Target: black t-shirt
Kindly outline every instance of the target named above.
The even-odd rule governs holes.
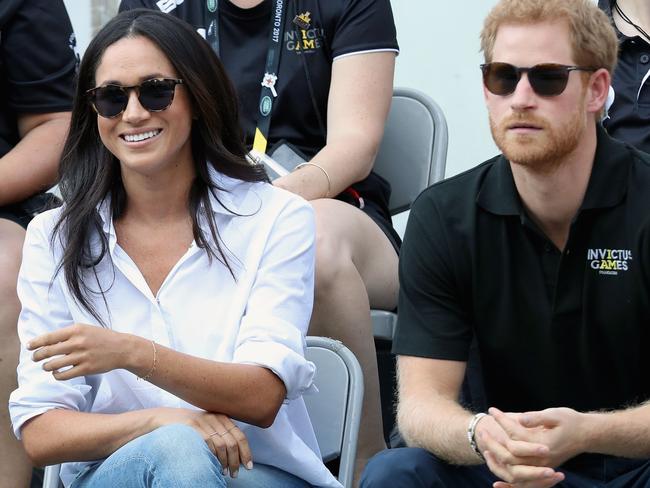
[[[268,141],[270,147],[285,139],[310,158],[325,145],[325,136],[318,120],[319,112],[325,125],[332,63],[336,58],[354,53],[369,51],[397,51],[396,31],[389,0],[285,0],[286,15],[284,39],[276,88],[278,95],[274,102]],[[268,0],[250,9],[240,9],[227,0],[220,0],[219,7],[220,57],[238,92],[240,107],[240,116],[248,146],[252,144],[258,118],[261,83],[265,69],[273,2]],[[212,19],[204,1],[192,0],[121,0],[120,11],[141,7],[157,9],[188,21],[204,36]],[[375,174],[354,186],[367,199],[372,199],[380,182]],[[308,14],[310,28],[303,30],[294,23],[294,17],[301,14]],[[311,80],[312,91],[308,84],[306,70]]]
[[[66,111],[71,110],[77,56],[75,51],[76,43],[72,27],[62,0],[1,0],[0,5],[0,107],[0,158],[19,142],[17,123],[17,115]]]
[[[425,190],[412,207],[400,258],[400,291],[398,323],[393,351],[398,354],[466,362],[471,341],[475,334],[482,365],[487,403],[509,411],[525,411],[564,406],[583,411],[620,408],[650,399],[650,355],[647,351],[650,335],[650,156],[611,138],[599,129],[595,162],[584,201],[572,225],[566,249],[561,253],[526,215],[515,186],[509,162],[501,156]]]
[[[650,43],[641,36],[628,37],[617,31],[619,42],[619,58],[617,66],[613,75],[612,86],[615,96],[613,103],[608,111],[609,118],[603,120],[603,125],[612,136],[629,143],[646,152],[650,153]],[[603,10],[612,18],[610,0],[599,0],[599,7]]]

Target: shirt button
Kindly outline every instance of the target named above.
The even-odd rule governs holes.
[[[650,56],[647,55],[649,54],[643,54],[642,56],[641,54],[639,61],[643,64],[647,64],[650,60]]]

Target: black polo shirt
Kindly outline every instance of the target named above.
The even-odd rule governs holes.
[[[516,189],[509,162],[500,155],[471,170],[426,189],[412,208],[400,257],[400,291],[398,325],[393,350],[396,354],[452,360],[466,361],[471,339],[475,333],[482,362],[487,403],[509,411],[536,410],[556,406],[567,406],[582,411],[605,408],[619,408],[650,399],[650,355],[648,351],[650,325],[650,156],[609,137],[599,128],[596,157],[584,201],[572,224],[566,249],[561,253],[526,215]]]
[[[603,125],[611,136],[630,143],[644,151],[650,153],[650,43],[641,36],[628,37],[620,33],[612,21],[617,33],[619,41],[619,57],[617,66],[613,75],[612,86],[615,96],[613,103],[608,111],[609,117],[603,121]],[[610,0],[599,0],[599,7],[612,18],[611,5]]]

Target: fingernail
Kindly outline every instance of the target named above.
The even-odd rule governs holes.
[[[251,470],[253,469],[253,463],[254,462],[250,461],[246,463],[246,466],[245,464],[246,469]]]
[[[231,477],[234,479],[235,478],[237,478],[238,472],[239,471],[235,471],[231,473]]]
[[[226,468],[224,468],[222,472],[223,475],[226,476],[228,475],[228,469]]]

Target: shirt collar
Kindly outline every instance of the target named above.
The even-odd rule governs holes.
[[[477,204],[487,211],[499,215],[520,215],[522,212],[522,205],[514,181],[509,161],[502,155],[499,155],[488,171],[482,183],[477,196]]]
[[[608,136],[604,129],[598,123],[597,130],[597,146],[592,170],[585,197],[581,206],[581,210],[613,207],[619,204],[626,194],[629,169],[632,155],[630,149],[623,143]]]
[[[598,125],[597,130],[597,145],[594,162],[585,197],[581,206],[581,210],[612,207],[620,203],[627,191],[627,180],[631,155],[630,150],[626,145],[608,136],[603,128]],[[519,215],[523,216],[524,212],[518,192],[515,185],[509,161],[502,154],[496,160],[485,176],[477,197],[477,204],[485,210],[498,215]]]
[[[252,187],[253,183],[233,178],[225,175],[219,172],[209,163],[208,168],[210,179],[218,187],[209,193],[210,203],[214,214],[234,215],[251,215],[255,213],[260,209],[262,201],[260,195]]]

